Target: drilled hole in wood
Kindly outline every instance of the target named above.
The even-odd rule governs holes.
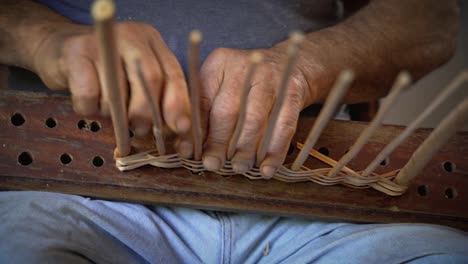
[[[194,175],[200,176],[204,176],[204,174],[205,176],[204,171],[195,172],[190,170],[190,173]]]
[[[60,160],[63,165],[66,165],[72,162],[72,158],[71,155],[70,155],[66,153],[65,153],[60,156]]]
[[[380,162],[380,166],[386,166],[390,163],[390,159],[388,157],[386,158]]]
[[[79,120],[77,124],[78,128],[82,130],[85,129],[87,129],[88,125],[86,121],[84,120]]]
[[[14,113],[11,117],[11,123],[15,126],[20,126],[24,124],[25,123],[25,119],[22,114],[18,113]]]
[[[288,150],[287,155],[291,155],[294,151],[296,147],[295,143],[291,143],[289,146]]]
[[[26,166],[30,165],[33,161],[32,155],[30,153],[26,152],[22,152],[18,157],[18,161],[20,165]]]
[[[454,163],[450,161],[447,161],[443,163],[443,167],[444,171],[448,172],[451,173],[449,172],[454,172],[456,168],[456,167],[455,163]]]
[[[95,167],[99,167],[103,166],[104,162],[103,158],[99,156],[95,156],[92,161],[92,162]]]
[[[90,124],[90,130],[93,132],[97,132],[101,129],[101,125],[100,123],[96,121],[92,121]]]
[[[444,193],[445,193],[445,197],[448,199],[452,199],[456,198],[458,194],[456,190],[453,188],[447,188]]]
[[[427,196],[428,192],[428,186],[426,185],[420,185],[419,187],[418,185],[417,191],[419,196]]]
[[[49,118],[45,121],[45,125],[49,128],[53,128],[56,127],[57,123],[57,121],[53,118]]]
[[[319,152],[324,155],[327,156],[329,156],[330,153],[328,148],[324,147],[321,147],[318,149],[318,153]]]

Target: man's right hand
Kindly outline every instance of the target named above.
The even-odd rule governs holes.
[[[186,134],[190,129],[190,107],[187,86],[181,67],[176,58],[166,45],[158,31],[149,25],[143,23],[125,22],[118,22],[115,26],[115,34],[120,62],[119,66],[125,74],[129,90],[128,113],[131,128],[137,136],[143,136],[151,130],[152,124],[151,112],[136,70],[134,58],[135,53],[140,56],[141,68],[154,98],[160,98],[161,111],[165,122],[171,130],[180,135]],[[108,100],[102,96],[101,87],[103,78],[98,55],[97,40],[92,26],[79,25],[68,23],[60,25],[47,36],[34,52],[32,64],[35,71],[49,88],[59,90],[69,88],[70,90],[74,109],[78,114],[89,115],[100,111],[104,116],[109,114]]]

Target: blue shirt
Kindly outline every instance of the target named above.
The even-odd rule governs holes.
[[[201,49],[202,60],[214,49],[218,47],[239,48],[247,49],[254,48],[267,48],[287,38],[289,32],[293,30],[301,30],[305,32],[315,31],[338,22],[342,16],[340,10],[339,2],[335,0],[213,0],[136,0],[132,1],[124,0],[115,0],[116,8],[116,19],[120,21],[136,21],[148,23],[158,29],[169,47],[179,60],[185,70],[186,66],[187,40],[189,32],[194,29],[202,30],[204,40]],[[93,24],[90,9],[93,0],[37,0],[78,24]]]

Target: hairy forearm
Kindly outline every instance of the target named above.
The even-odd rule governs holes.
[[[349,103],[367,101],[385,96],[397,73],[402,70],[408,70],[415,80],[446,62],[454,53],[458,26],[458,8],[455,0],[442,1],[438,0],[374,0],[342,23],[326,29],[308,34],[306,42],[303,47],[303,55],[299,65],[305,76],[311,91],[312,103],[324,100],[338,73],[345,68],[353,69],[356,74],[356,80],[344,100]]]
[[[33,58],[37,49],[41,44],[58,26],[70,23],[70,21],[44,6],[28,0],[3,0],[0,4],[0,64],[12,65],[32,70],[34,70],[34,63]]]

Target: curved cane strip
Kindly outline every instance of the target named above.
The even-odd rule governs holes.
[[[284,182],[300,182],[311,181],[321,185],[333,185],[340,184],[354,188],[372,188],[388,195],[395,196],[401,195],[406,191],[407,187],[399,185],[392,181],[392,180],[400,170],[392,171],[384,174],[380,174],[373,173],[366,177],[361,175],[362,172],[357,172],[346,166],[338,173],[331,178],[327,175],[338,162],[322,154],[315,150],[311,150],[309,155],[331,166],[330,168],[326,168],[312,169],[302,166],[300,170],[294,171],[286,166],[282,166],[274,175],[273,178]],[[174,154],[159,156],[157,150],[151,150],[120,158],[116,158],[116,166],[121,171],[125,171],[132,170],[145,165],[150,165],[162,168],[184,168],[196,173],[204,172],[205,170],[201,161],[190,160],[182,158],[178,154]],[[252,180],[264,179],[261,174],[258,168],[254,168],[242,175]],[[223,168],[215,173],[225,176],[236,175],[232,168],[230,161],[228,161]],[[303,145],[297,142],[297,148],[302,149]]]

